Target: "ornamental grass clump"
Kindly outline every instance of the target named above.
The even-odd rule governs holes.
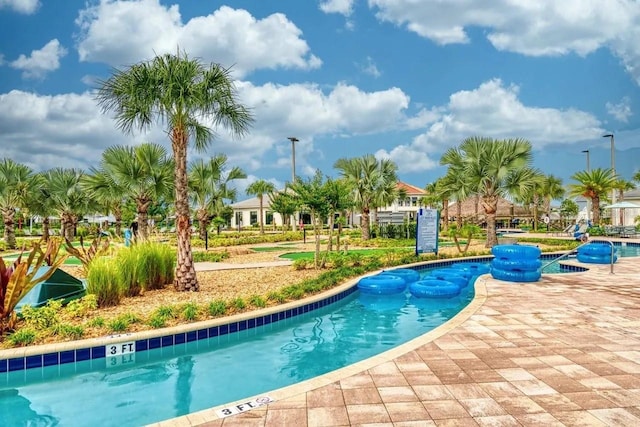
[[[124,288],[122,283],[121,274],[117,265],[114,260],[102,257],[95,259],[90,265],[87,275],[87,293],[95,295],[98,307],[103,307],[114,306],[118,304],[124,294]]]

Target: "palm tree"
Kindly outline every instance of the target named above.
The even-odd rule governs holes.
[[[532,160],[531,143],[523,139],[494,140],[490,138],[478,137],[471,137],[464,140],[458,148],[450,148],[444,155],[444,159],[459,158],[461,162],[440,162],[453,168],[452,173],[457,173],[463,175],[468,183],[470,194],[477,193],[482,197],[482,204],[487,222],[487,247],[492,247],[498,243],[495,224],[498,200],[509,195],[513,196],[525,193],[531,189],[534,183],[535,171],[530,167]]]
[[[45,172],[45,177],[49,184],[50,197],[55,208],[59,215],[62,227],[61,233],[67,240],[73,240],[75,229],[80,218],[87,213],[89,207],[92,203],[91,199],[82,188],[80,183],[83,178],[84,174],[83,170],[72,168],[67,169],[61,168],[55,168]]]
[[[559,178],[553,175],[545,175],[542,181],[541,190],[541,194],[544,200],[543,203],[543,208],[548,217],[551,213],[551,200],[559,200],[563,198],[566,192],[565,188],[563,187],[561,178]]]
[[[173,161],[168,157],[166,149],[158,144],[146,143],[133,147],[117,145],[107,148],[103,153],[100,165],[100,173],[108,175],[113,182],[113,187],[119,189],[124,197],[129,198],[135,203],[139,238],[145,240],[148,236],[148,214],[151,204],[170,194],[173,189],[172,176]]]
[[[271,193],[275,191],[275,186],[274,184],[264,180],[259,180],[252,183],[247,187],[246,192],[249,195],[253,195],[258,197],[259,201],[259,213],[260,233],[264,235],[264,218],[263,213],[264,195]]]
[[[115,221],[115,234],[121,237],[121,232],[124,200],[126,192],[125,188],[117,180],[117,175],[105,169],[99,169],[92,167],[89,171],[83,178],[80,183],[81,187],[103,208],[103,214],[113,214]]]
[[[429,193],[428,200],[428,205],[440,203],[442,206],[442,228],[446,231],[449,227],[449,201],[452,196],[450,187],[446,185],[444,177],[440,177],[430,184],[425,187],[425,191]]]
[[[98,101],[104,112],[115,112],[118,126],[126,133],[131,133],[136,128],[143,130],[150,128],[156,121],[168,127],[175,163],[175,206],[178,248],[175,281],[175,289],[197,291],[199,287],[193,262],[190,239],[187,157],[187,149],[191,137],[197,150],[204,150],[215,135],[214,130],[206,124],[216,127],[222,126],[238,137],[246,133],[252,121],[251,113],[239,103],[229,70],[215,63],[207,67],[197,60],[189,59],[186,54],[156,56],[153,60],[136,64],[124,70],[116,70],[109,80],[99,82]]]
[[[596,168],[589,171],[579,171],[570,178],[578,182],[569,184],[569,194],[574,197],[578,196],[582,196],[591,200],[592,216],[594,224],[600,224],[600,200],[604,197],[616,186],[616,176],[611,169]]]
[[[227,156],[223,154],[218,154],[206,161],[199,159],[189,165],[189,186],[192,202],[195,206],[199,229],[199,237],[204,240],[206,237],[206,232],[211,222],[211,219],[214,215],[220,217],[224,206],[224,200],[229,200],[233,203],[236,199],[236,189],[229,186],[229,183],[234,180],[246,178],[246,174],[238,167],[233,167],[230,171],[226,171]]]
[[[283,222],[283,233],[286,226],[288,226],[291,218],[298,209],[299,208],[294,197],[285,191],[274,191],[269,193],[270,205],[271,209],[281,215]]]
[[[361,217],[362,239],[366,240],[370,239],[370,213],[386,200],[394,200],[397,195],[394,191],[397,181],[397,166],[389,159],[377,160],[373,155],[369,154],[362,157],[349,159],[345,158],[338,159],[334,164],[334,168],[338,169],[347,184],[351,189],[354,202],[354,207],[360,211]]]
[[[322,227],[322,218],[328,216],[330,209],[330,205],[328,202],[326,192],[327,189],[323,181],[323,177],[321,171],[317,170],[314,176],[308,180],[298,179],[290,186],[292,191],[299,204],[310,212],[314,231],[315,243],[314,264],[317,269],[319,266],[320,242],[320,234]]]
[[[342,215],[347,210],[353,206],[350,189],[344,179],[334,179],[328,178],[324,185],[325,187],[325,195],[329,208],[328,218],[329,236],[327,247],[327,251],[332,251],[333,241],[334,218],[336,214]],[[342,230],[342,224],[340,221],[339,226],[337,246],[339,251],[340,245],[340,234]]]
[[[34,178],[37,183],[34,190],[30,194],[26,202],[29,210],[35,215],[39,216],[42,220],[42,234],[45,241],[48,242],[50,235],[50,221],[49,217],[55,213],[56,211],[54,203],[51,197],[51,183],[46,178],[46,173],[40,172]]]
[[[624,192],[629,191],[635,189],[634,183],[621,178],[617,178],[614,188],[618,191],[617,198],[618,201],[624,201]],[[624,210],[619,208],[619,224],[624,224]]]
[[[36,191],[37,182],[31,169],[25,165],[15,162],[9,158],[5,158],[0,161],[0,214],[2,214],[4,226],[4,238],[8,248],[12,249],[16,249],[16,241],[14,224],[16,213],[20,208],[26,208],[26,203],[30,195]]]

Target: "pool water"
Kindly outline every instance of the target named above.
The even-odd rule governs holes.
[[[194,412],[296,383],[354,363],[388,350],[423,334],[449,320],[473,299],[473,284],[464,288],[460,296],[444,300],[417,299],[408,293],[377,297],[356,292],[343,300],[310,313],[257,328],[210,339],[112,358],[7,373],[0,376],[0,410],[4,425],[66,425],[138,426]]]

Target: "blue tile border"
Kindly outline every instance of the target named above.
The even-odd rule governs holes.
[[[357,285],[355,281],[352,286],[334,295],[293,308],[244,320],[229,323],[180,333],[145,339],[135,340],[135,349],[137,353],[159,348],[172,346],[226,335],[235,332],[252,329],[305,314],[327,306],[343,299],[357,291]],[[78,361],[101,359],[106,357],[105,345],[91,347],[16,358],[0,359],[0,373],[74,363]],[[491,260],[493,255],[479,257],[431,261],[408,267],[419,271],[450,266],[460,262],[486,262]],[[588,268],[573,265],[561,264],[561,268],[566,271],[578,272],[587,271]],[[542,254],[541,259],[546,260],[556,259],[558,255],[548,254]],[[640,246],[640,243],[631,242],[625,244],[631,246]],[[618,247],[620,242],[614,242]]]

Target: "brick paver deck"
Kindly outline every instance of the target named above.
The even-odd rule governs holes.
[[[270,393],[277,400],[272,404],[219,420],[214,408],[164,422],[158,425],[249,426],[439,426],[640,426],[640,259],[622,257],[615,265],[615,273],[610,275],[609,266],[589,265],[590,272],[546,275],[539,282],[524,284],[506,283],[484,276],[476,282],[476,298],[466,310],[443,327],[385,354],[312,380]]]

